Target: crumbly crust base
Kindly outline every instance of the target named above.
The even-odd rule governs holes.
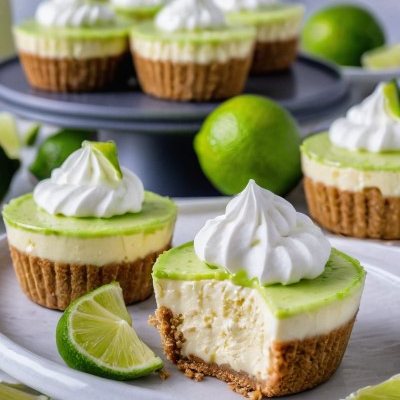
[[[31,256],[10,245],[10,252],[16,276],[23,291],[32,301],[47,308],[65,310],[71,302],[89,291],[108,283],[118,281],[122,287],[125,303],[130,304],[147,299],[153,292],[153,288],[151,276],[153,265],[159,255],[170,248],[170,244],[159,251],[149,254],[145,258],[123,263],[114,263],[102,266],[71,264],[56,262],[37,257]]]
[[[296,340],[284,342],[273,342],[271,349],[271,365],[268,372],[270,377],[267,381],[260,381],[244,372],[232,370],[229,365],[219,365],[212,363],[208,363],[193,355],[186,357],[181,356],[181,349],[185,339],[179,328],[182,322],[182,316],[173,314],[171,310],[165,307],[161,307],[156,310],[155,315],[151,317],[150,321],[159,331],[166,356],[172,362],[189,378],[199,381],[205,376],[212,376],[226,382],[232,390],[246,397],[256,400],[266,397],[282,396],[297,393],[314,387],[328,380],[338,367],[344,354],[354,325],[355,316],[351,321],[339,328],[334,330],[327,334],[300,340]]]
[[[181,101],[205,101],[229,98],[238,95],[243,91],[248,75],[251,61],[251,57],[240,59],[233,59],[223,63],[217,62],[210,62],[209,64],[187,63],[175,63],[171,61],[157,61],[145,58],[135,52],[133,57],[138,79],[144,92],[153,96],[160,98]]]
[[[288,69],[296,59],[298,46],[298,38],[292,38],[294,39],[270,42],[265,42],[257,41],[253,58],[251,69],[251,74],[261,74]]]
[[[304,179],[304,185],[306,197],[310,214],[317,222],[325,228],[335,233],[361,238],[388,239],[400,239],[400,197],[384,197],[378,188],[367,188],[359,192],[353,192],[339,189],[333,186],[329,186],[306,177]]]
[[[58,59],[54,58],[43,57],[20,51],[19,56],[26,76],[31,86],[38,89],[53,92],[90,92],[105,89],[121,83],[127,76],[127,69],[131,70],[131,66],[126,66],[127,57],[126,53],[117,55],[83,59],[63,58]]]

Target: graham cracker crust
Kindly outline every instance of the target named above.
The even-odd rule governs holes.
[[[159,98],[181,101],[205,101],[229,98],[242,93],[248,76],[251,60],[250,56],[244,59],[233,59],[224,63],[214,62],[208,64],[184,63],[176,63],[169,61],[156,61],[145,58],[134,52],[134,62],[138,79],[144,92]]]
[[[359,192],[344,191],[332,186],[329,186],[306,177],[304,179],[304,185],[306,197],[310,214],[321,226],[335,233],[361,238],[388,239],[400,239],[400,197],[384,197],[378,188],[367,188]]]
[[[31,86],[38,89],[53,92],[87,92],[101,90],[121,82],[128,74],[127,70],[131,71],[129,66],[126,66],[127,57],[125,53],[115,56],[107,56],[95,58],[81,59],[69,59],[65,58],[61,59],[43,57],[20,51],[19,56],[27,78]]]
[[[145,258],[136,260],[134,262],[114,263],[101,266],[60,263],[29,255],[18,250],[10,245],[10,252],[16,276],[23,291],[32,301],[42,306],[53,309],[65,310],[71,302],[89,291],[108,283],[118,281],[122,287],[125,303],[130,304],[147,299],[153,292],[153,288],[151,276],[153,265],[159,255],[170,248],[170,244],[160,251],[149,254]]]
[[[251,74],[261,74],[288,69],[296,59],[298,46],[298,39],[296,38],[282,41],[266,42],[257,41],[256,43],[251,70]]]
[[[314,387],[328,380],[338,367],[343,357],[354,325],[355,316],[351,321],[339,328],[332,331],[328,334],[305,339],[283,342],[273,341],[271,348],[271,364],[268,372],[269,376],[268,380],[260,381],[244,372],[231,369],[229,365],[218,365],[214,363],[208,363],[193,355],[186,357],[181,356],[181,349],[185,339],[179,328],[182,322],[182,316],[173,314],[171,310],[165,307],[161,307],[156,310],[155,315],[151,317],[150,321],[159,331],[166,356],[172,362],[189,378],[199,381],[206,376],[212,376],[227,383],[232,390],[246,397],[256,400],[266,397],[282,396],[301,392]]]

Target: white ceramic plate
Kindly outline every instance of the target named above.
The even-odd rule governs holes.
[[[42,308],[29,301],[20,290],[13,272],[4,235],[0,241],[0,368],[16,379],[58,400],[121,400],[130,399],[151,400],[181,399],[202,400],[209,397],[221,400],[241,399],[224,384],[210,377],[199,383],[191,381],[178,372],[171,363],[166,362],[166,367],[171,374],[169,379],[162,381],[155,375],[129,383],[114,382],[69,369],[58,356],[55,343],[55,328],[61,313]],[[326,383],[313,390],[290,397],[290,400],[339,400],[360,387],[378,382],[400,372],[400,269],[397,264],[400,256],[398,247],[391,248],[367,242],[331,237],[334,245],[360,258],[368,269],[368,278],[358,319],[351,341],[341,366],[336,374]],[[207,219],[221,213],[226,203],[226,199],[182,201],[175,239],[175,245],[192,239],[195,233]],[[162,354],[159,337],[156,331],[147,324],[148,315],[154,311],[155,306],[154,299],[129,307],[139,334],[158,354]]]

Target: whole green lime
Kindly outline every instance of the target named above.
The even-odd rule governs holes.
[[[210,114],[195,138],[194,145],[201,166],[205,174],[216,188],[225,194],[230,195],[235,194],[243,190],[250,179],[254,179],[259,185],[280,195],[286,194],[297,184],[301,175],[299,146],[300,142],[300,135],[296,123],[289,112],[275,102],[267,98],[254,95],[242,95],[226,101]]]
[[[375,17],[367,10],[359,6],[343,4],[326,8],[316,13],[305,23],[302,34],[302,48],[309,53],[329,60],[341,65],[348,66],[360,66],[363,53],[372,49],[382,46],[385,42],[385,35],[383,29]]]
[[[0,201],[3,199],[8,190],[14,175],[18,169],[20,165],[20,160],[16,159],[9,158],[1,146],[0,147],[0,169],[1,173],[0,178]]]
[[[54,135],[47,138],[40,146],[35,159],[29,168],[31,172],[37,179],[41,180],[47,178],[51,175],[52,170],[62,165],[63,162],[67,159],[69,155],[80,148],[83,141],[91,139],[94,133],[86,131],[69,129],[63,129]]]

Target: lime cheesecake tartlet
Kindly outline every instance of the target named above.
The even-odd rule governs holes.
[[[312,217],[325,228],[335,233],[362,238],[393,239],[400,239],[400,96],[396,82],[380,83],[373,93],[360,104],[353,107],[348,111],[346,116],[335,121],[331,126],[329,132],[322,132],[305,140],[301,148],[305,190],[309,211]]]
[[[256,398],[288,395],[309,389],[327,380],[339,366],[347,346],[359,306],[365,279],[365,273],[359,262],[331,247],[319,228],[305,215],[297,212],[290,203],[250,181],[246,189],[228,204],[225,214],[207,222],[195,237],[194,241],[173,249],[160,256],[153,269],[153,280],[158,308],[152,321],[159,330],[166,355],[189,377],[200,381],[204,375],[213,376],[228,383],[231,388],[242,395]]]
[[[248,75],[252,57],[255,37],[255,31],[249,27],[230,27],[226,24],[223,12],[210,0],[173,0],[158,13],[154,21],[137,26],[131,33],[131,46],[138,78],[144,92],[160,98],[183,101],[205,101],[228,98],[239,94],[243,91]]]
[[[138,22],[153,19],[155,16],[161,9],[166,2],[166,0],[111,0],[111,4],[114,10],[118,16],[129,21],[134,22]]]
[[[255,28],[257,32],[255,49],[251,69],[251,73],[256,74],[261,74],[288,69],[296,59],[300,32],[304,15],[304,6],[300,4],[290,3],[281,3],[274,0],[235,0],[231,1],[221,0],[215,0],[216,2],[227,15],[227,19],[229,23],[234,25],[251,26]]]
[[[46,0],[40,4],[36,12],[35,19],[26,21],[14,28],[15,42],[24,71],[31,86],[38,89],[55,92],[79,92],[100,90],[120,82],[121,76],[125,77],[124,68],[129,50],[128,26],[119,22],[111,8],[104,1],[86,0]]]
[[[17,277],[23,290],[31,300],[46,307],[63,310],[75,299],[87,292],[104,284],[117,281],[121,284],[126,304],[144,300],[153,292],[151,277],[152,267],[158,255],[170,247],[177,212],[174,203],[169,199],[150,192],[145,192],[139,178],[129,170],[119,166],[116,147],[113,142],[84,142],[81,149],[72,154],[61,167],[52,172],[51,178],[40,182],[32,193],[15,199],[4,207],[3,213],[12,260]]]

